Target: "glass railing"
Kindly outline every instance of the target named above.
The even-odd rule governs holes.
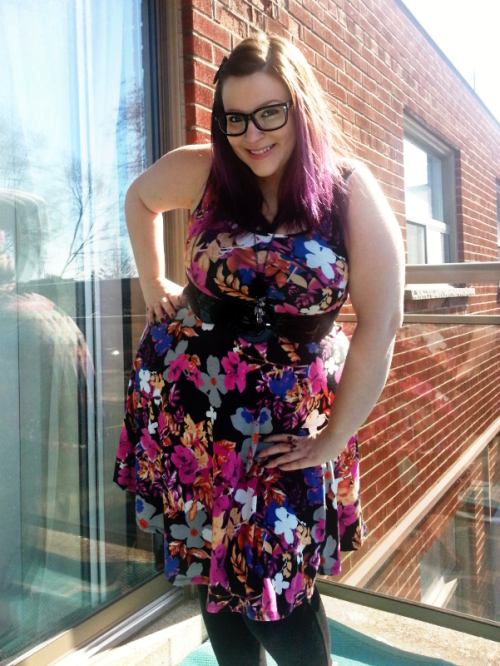
[[[499,263],[480,266],[466,265],[462,273],[459,267],[445,267],[444,272],[420,267],[406,276],[415,283],[407,292],[405,323],[397,335],[393,360],[387,384],[369,419],[360,431],[361,498],[369,535],[360,550],[343,554],[341,575],[326,580],[487,622],[500,623],[500,392],[500,310],[498,302]],[[344,330],[350,336],[356,324],[354,314],[341,317]],[[454,287],[444,283],[453,280]]]

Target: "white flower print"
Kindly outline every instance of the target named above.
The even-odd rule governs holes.
[[[243,504],[242,511],[242,517],[243,521],[246,521],[255,513],[257,504],[257,498],[254,494],[253,488],[248,488],[247,491],[242,489],[238,489],[235,496],[236,501]]]
[[[278,595],[282,594],[283,590],[285,590],[289,588],[290,584],[289,582],[283,580],[283,575],[280,571],[279,574],[278,572],[273,580],[272,578],[272,583],[275,590]]]
[[[310,435],[315,435],[320,427],[325,423],[327,418],[325,414],[319,414],[319,410],[315,409],[308,415],[303,427],[309,430]]]
[[[176,576],[175,580],[172,585],[179,586],[183,586],[197,576],[201,575],[203,570],[203,565],[198,562],[193,562],[187,570],[185,575],[180,574]]]
[[[149,381],[151,376],[149,371],[148,370],[141,369],[139,370],[140,386],[140,390],[149,393],[151,389],[150,390]]]
[[[332,355],[326,361],[324,365],[329,375],[336,373],[339,368],[342,361],[342,356],[340,348],[337,347],[334,351]]]
[[[177,313],[175,319],[181,322],[182,327],[191,327],[195,325],[196,321],[196,317],[190,309],[186,308],[181,308]]]
[[[332,265],[336,263],[337,258],[333,251],[329,248],[320,244],[314,240],[304,242],[304,247],[309,252],[305,255],[307,266],[311,268],[320,268],[327,279],[334,279],[334,273]]]
[[[185,353],[188,346],[188,340],[182,340],[177,346],[175,350],[170,349],[168,350],[164,361],[166,368],[163,375],[166,380],[167,378],[169,365],[179,357],[180,355]]]
[[[206,413],[206,417],[211,420],[212,424],[214,424],[213,423],[217,417],[217,412],[215,411],[213,406],[211,406],[209,410]]]
[[[198,509],[193,521],[189,519],[189,510],[193,501],[188,501],[185,506],[185,516],[186,524],[183,525],[173,524],[170,530],[174,539],[185,540],[188,548],[201,548],[205,545],[202,536],[202,530],[207,518],[205,511],[201,509],[202,505],[199,501],[198,504]]]
[[[154,435],[158,426],[158,423],[153,422],[149,422],[148,426],[148,430],[149,434]]]
[[[252,247],[256,245],[256,243],[269,243],[276,236],[269,234],[265,235],[261,234],[255,234],[251,232],[241,233],[235,238],[235,242],[238,247]]]
[[[208,394],[208,397],[211,405],[217,408],[221,406],[221,399],[219,393],[225,394],[228,390],[225,385],[225,379],[226,375],[220,373],[220,362],[218,358],[212,355],[207,358],[207,373],[201,371],[200,376],[204,383],[199,387],[201,391]]]
[[[210,526],[205,527],[202,532],[203,539],[209,542],[210,543],[212,543],[212,526],[208,525]]]
[[[283,534],[285,540],[289,545],[293,543],[294,538],[293,531],[297,528],[298,522],[297,518],[294,514],[288,513],[285,507],[281,507],[275,511],[278,519],[275,524],[275,534]]]
[[[325,575],[329,575],[335,565],[337,561],[337,558],[331,557],[336,554],[337,548],[337,542],[330,534],[326,541],[325,546],[321,554],[321,566],[323,569]]]

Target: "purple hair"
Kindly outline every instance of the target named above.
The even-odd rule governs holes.
[[[295,148],[285,168],[278,191],[278,210],[270,229],[291,228],[295,223],[308,232],[316,228],[325,214],[337,206],[343,191],[341,156],[345,155],[342,139],[325,96],[304,56],[298,48],[279,36],[261,36],[243,40],[232,52],[219,71],[212,112],[211,138],[213,162],[206,189],[213,204],[206,219],[207,226],[214,220],[231,219],[243,230],[269,230],[269,224],[262,212],[263,197],[252,170],[238,158],[214,118],[223,111],[222,90],[225,80],[231,76],[244,77],[260,71],[280,79],[288,88],[293,104],[292,111],[295,115],[297,139]]]

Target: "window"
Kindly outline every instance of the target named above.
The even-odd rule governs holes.
[[[450,148],[422,128],[413,120],[405,118],[404,155],[406,214],[407,226],[407,251],[409,264],[439,264],[453,261],[456,256],[455,248],[454,165],[454,153]]]
[[[135,350],[145,324],[145,311],[123,215],[123,201],[128,184],[147,164],[150,127],[148,120],[148,70],[142,59],[148,55],[147,8],[152,4],[137,0],[86,0],[82,2],[0,0],[0,344],[2,423],[1,449],[6,466],[0,487],[0,661],[4,663],[83,620],[157,575],[162,570],[163,542],[161,535],[145,533],[135,525],[134,497],[112,486],[112,470],[123,417],[125,390]]]

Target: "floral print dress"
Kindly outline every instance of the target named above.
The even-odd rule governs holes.
[[[299,343],[275,336],[259,344],[220,326],[208,324],[195,316],[186,300],[175,317],[145,328],[129,382],[125,419],[117,457],[114,481],[122,488],[136,493],[136,518],[142,530],[164,534],[165,576],[175,585],[208,584],[208,612],[240,612],[255,620],[276,620],[288,616],[296,606],[312,595],[316,574],[335,575],[340,571],[340,550],[358,549],[365,531],[360,508],[357,440],[354,435],[337,461],[289,472],[266,468],[258,452],[268,445],[261,440],[272,433],[311,435],[326,425],[348,348],[348,341],[338,325],[318,343]],[[190,222],[186,247],[187,276],[201,292],[230,304],[239,299],[252,302],[253,284],[263,280],[267,300],[276,312],[303,316],[339,310],[347,296],[348,265],[340,225],[335,214],[327,215],[312,234],[267,235],[237,232],[232,224],[222,222],[205,229],[203,222],[210,203],[207,192]]]

